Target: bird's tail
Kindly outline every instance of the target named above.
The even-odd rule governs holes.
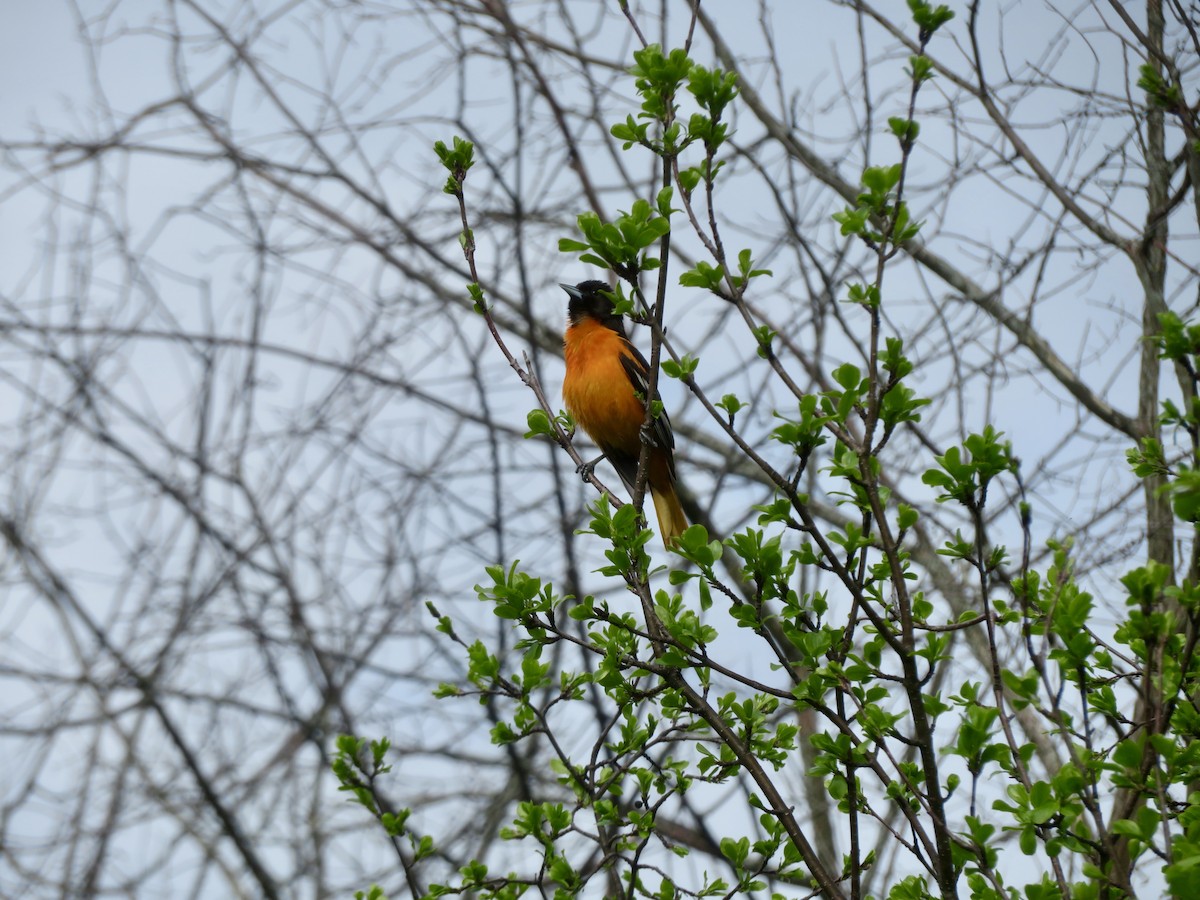
[[[661,535],[665,546],[670,547],[689,525],[673,485],[668,485],[664,491],[652,486],[651,493],[658,520]]]

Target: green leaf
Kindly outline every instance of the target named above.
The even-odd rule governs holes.
[[[737,840],[727,837],[720,840],[720,848],[722,855],[727,859],[737,868],[742,868],[748,856],[750,847],[749,838],[743,837]]]
[[[862,380],[862,373],[857,367],[849,363],[845,363],[832,372],[832,376],[835,381],[846,390],[857,390]]]
[[[678,176],[679,182],[685,194],[690,194],[698,185],[703,176],[701,169],[693,167],[686,169],[681,169]]]
[[[673,187],[668,186],[661,189],[656,198],[656,209],[660,215],[664,220],[669,218],[673,213],[679,211],[672,208],[671,204],[673,197]]]
[[[662,360],[661,365],[663,372],[672,378],[682,379],[691,377],[697,367],[699,362],[698,358],[693,357],[689,354],[685,354],[678,362],[668,358]]]
[[[771,353],[771,344],[776,334],[769,326],[763,325],[752,328],[752,332],[758,343],[758,355],[762,358],[767,359]]]
[[[916,54],[909,57],[909,67],[906,71],[915,83],[920,84],[933,78],[933,68],[932,61],[927,57],[922,54]]]
[[[724,269],[720,266],[713,266],[703,261],[699,261],[694,268],[680,274],[679,282],[682,286],[697,287],[712,291],[719,291],[724,279]]]
[[[918,122],[902,117],[890,117],[888,121],[891,132],[900,142],[902,146],[908,146],[915,142],[919,134],[920,128]]]
[[[436,141],[433,148],[444,168],[451,172],[443,188],[443,192],[460,197],[467,172],[474,164],[473,155],[473,144],[455,135],[452,140],[452,146],[448,147],[443,141]]]
[[[527,439],[537,436],[547,435],[554,436],[554,431],[552,427],[550,418],[544,410],[540,408],[536,408],[527,413],[527,421],[528,429],[524,436]]]
[[[724,395],[715,405],[719,408],[724,409],[728,414],[731,423],[738,412],[747,407],[736,395],[730,393]]]

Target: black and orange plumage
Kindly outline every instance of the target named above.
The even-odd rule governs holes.
[[[568,322],[564,338],[566,370],[563,385],[563,396],[567,409],[612,464],[631,492],[636,478],[645,418],[644,398],[649,388],[649,364],[627,337],[622,317],[615,312],[608,286],[601,281],[585,281],[577,285],[559,285],[569,294]],[[687,521],[677,494],[673,434],[668,416],[664,410],[654,418],[648,436],[647,488],[654,504],[663,541],[668,547],[687,527]]]

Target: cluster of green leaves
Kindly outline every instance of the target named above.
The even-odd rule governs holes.
[[[1130,450],[1126,456],[1138,477],[1160,477],[1166,480],[1161,489],[1170,494],[1174,512],[1181,519],[1194,525],[1200,524],[1200,401],[1196,389],[1200,367],[1200,324],[1185,324],[1175,313],[1167,312],[1158,317],[1160,329],[1155,338],[1161,357],[1177,365],[1193,386],[1183,403],[1178,404],[1169,399],[1163,401],[1159,424],[1183,435],[1191,452],[1169,461],[1162,443],[1154,437],[1143,438],[1138,447]]]
[[[676,187],[686,204],[701,184],[710,193],[724,162],[716,158],[730,136],[728,123],[722,120],[726,110],[738,95],[735,74],[697,64],[682,48],[665,51],[660,45],[651,44],[634,52],[634,65],[630,68],[641,103],[640,112],[612,125],[610,132],[627,151],[636,146],[648,150],[664,161],[674,182],[662,185],[652,204],[647,200],[636,200],[629,212],[620,212],[612,223],[603,222],[595,212],[581,213],[576,222],[582,238],[562,238],[558,249],[565,253],[579,253],[579,261],[613,271],[622,279],[635,286],[639,274],[658,268],[660,261],[649,252],[670,231]],[[679,277],[680,285],[721,292],[727,281],[726,262],[720,258],[714,263],[702,260]],[[728,281],[739,292],[754,278],[772,274],[754,265],[750,249],[739,251],[736,275],[730,271]],[[697,108],[683,120],[679,98],[684,84]],[[701,158],[690,166],[679,161],[693,146],[703,152]]]
[[[855,235],[875,245],[885,246],[890,242],[895,245],[901,245],[915,237],[920,231],[919,223],[911,222],[907,204],[897,198],[897,190],[903,170],[901,163],[884,167],[871,167],[865,170],[862,177],[863,192],[858,195],[855,206],[834,214],[834,218],[840,225],[842,235]],[[903,141],[911,141],[916,135],[908,120],[893,119],[893,128]],[[850,297],[854,301],[870,306],[878,306],[879,296],[865,289],[862,295]]]
[[[1188,113],[1181,85],[1169,77],[1165,77],[1155,63],[1145,63],[1140,66],[1137,87],[1145,92],[1149,101],[1156,106],[1169,111]]]
[[[635,281],[639,273],[656,269],[659,265],[659,260],[649,255],[649,251],[670,229],[670,207],[672,191],[669,187],[659,193],[655,207],[645,200],[636,200],[628,212],[621,212],[614,223],[604,223],[595,212],[582,213],[576,220],[584,241],[564,238],[559,241],[559,252],[580,252],[580,261],[606,269],[611,269],[626,280]]]
[[[728,125],[722,121],[723,112],[737,96],[736,75],[717,69],[709,69],[693,61],[685,50],[677,48],[665,53],[658,44],[652,44],[634,52],[634,64],[629,71],[635,78],[635,87],[642,100],[640,113],[610,127],[610,132],[628,150],[637,144],[662,157],[675,160],[689,145],[698,144],[706,150],[706,159],[711,159],[728,138]],[[702,181],[711,182],[719,167],[698,165],[681,174],[680,183],[689,194]],[[685,81],[699,109],[688,118],[686,124],[680,121],[677,94]]]
[[[415,865],[434,853],[434,843],[431,835],[420,835],[407,826],[412,811],[407,808],[392,810],[386,808],[377,785],[377,780],[391,771],[391,766],[385,762],[391,745],[388,739],[369,740],[348,735],[340,735],[336,738],[331,767],[339,783],[339,790],[350,794],[353,801],[362,807],[378,821],[383,831],[395,842],[403,841],[407,845],[410,865]],[[356,900],[387,900],[381,888],[376,885],[367,890],[356,892]]]
[[[720,294],[726,279],[726,269],[723,263],[711,264],[701,260],[691,269],[680,274],[679,282],[682,286],[699,288]],[[773,275],[770,269],[756,268],[749,249],[743,249],[738,253],[736,274],[729,274],[729,281],[736,292],[742,292],[752,279]]]
[[[882,259],[888,259],[901,247],[919,234],[920,224],[911,220],[909,209],[902,197],[902,186],[907,163],[920,132],[919,124],[914,117],[915,99],[920,88],[934,77],[933,63],[924,53],[925,47],[939,29],[953,18],[953,12],[945,5],[934,5],[924,0],[909,0],[909,8],[918,30],[919,52],[910,56],[908,72],[912,90],[908,115],[888,117],[889,129],[898,142],[901,154],[900,162],[886,166],[871,166],[864,171],[861,180],[862,190],[853,206],[833,215],[844,236],[856,236],[878,250]],[[859,285],[851,288],[850,300],[874,308],[879,303],[878,286]]]
[[[474,166],[474,144],[456,135],[452,140],[452,145],[448,147],[443,141],[437,141],[434,145],[434,150],[443,166],[448,172],[447,180],[442,191],[456,197],[461,197],[467,172]]]

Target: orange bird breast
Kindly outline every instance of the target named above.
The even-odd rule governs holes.
[[[621,362],[622,357],[630,357],[625,339],[596,320],[586,318],[569,328],[565,345],[566,371],[563,384],[564,402],[576,421],[606,453],[613,450],[625,455],[637,456],[641,444],[639,433],[644,417],[644,408]]]
[[[566,406],[577,422],[591,437],[631,490],[635,482],[642,442],[641,433],[645,417],[644,400],[638,397],[636,385],[646,373],[645,365],[622,335],[590,316],[583,316],[567,329],[564,350],[566,369],[563,385],[563,395]],[[670,425],[664,413],[652,430],[657,440],[648,453],[647,482],[659,522],[660,534],[668,547],[689,527],[676,490]]]

